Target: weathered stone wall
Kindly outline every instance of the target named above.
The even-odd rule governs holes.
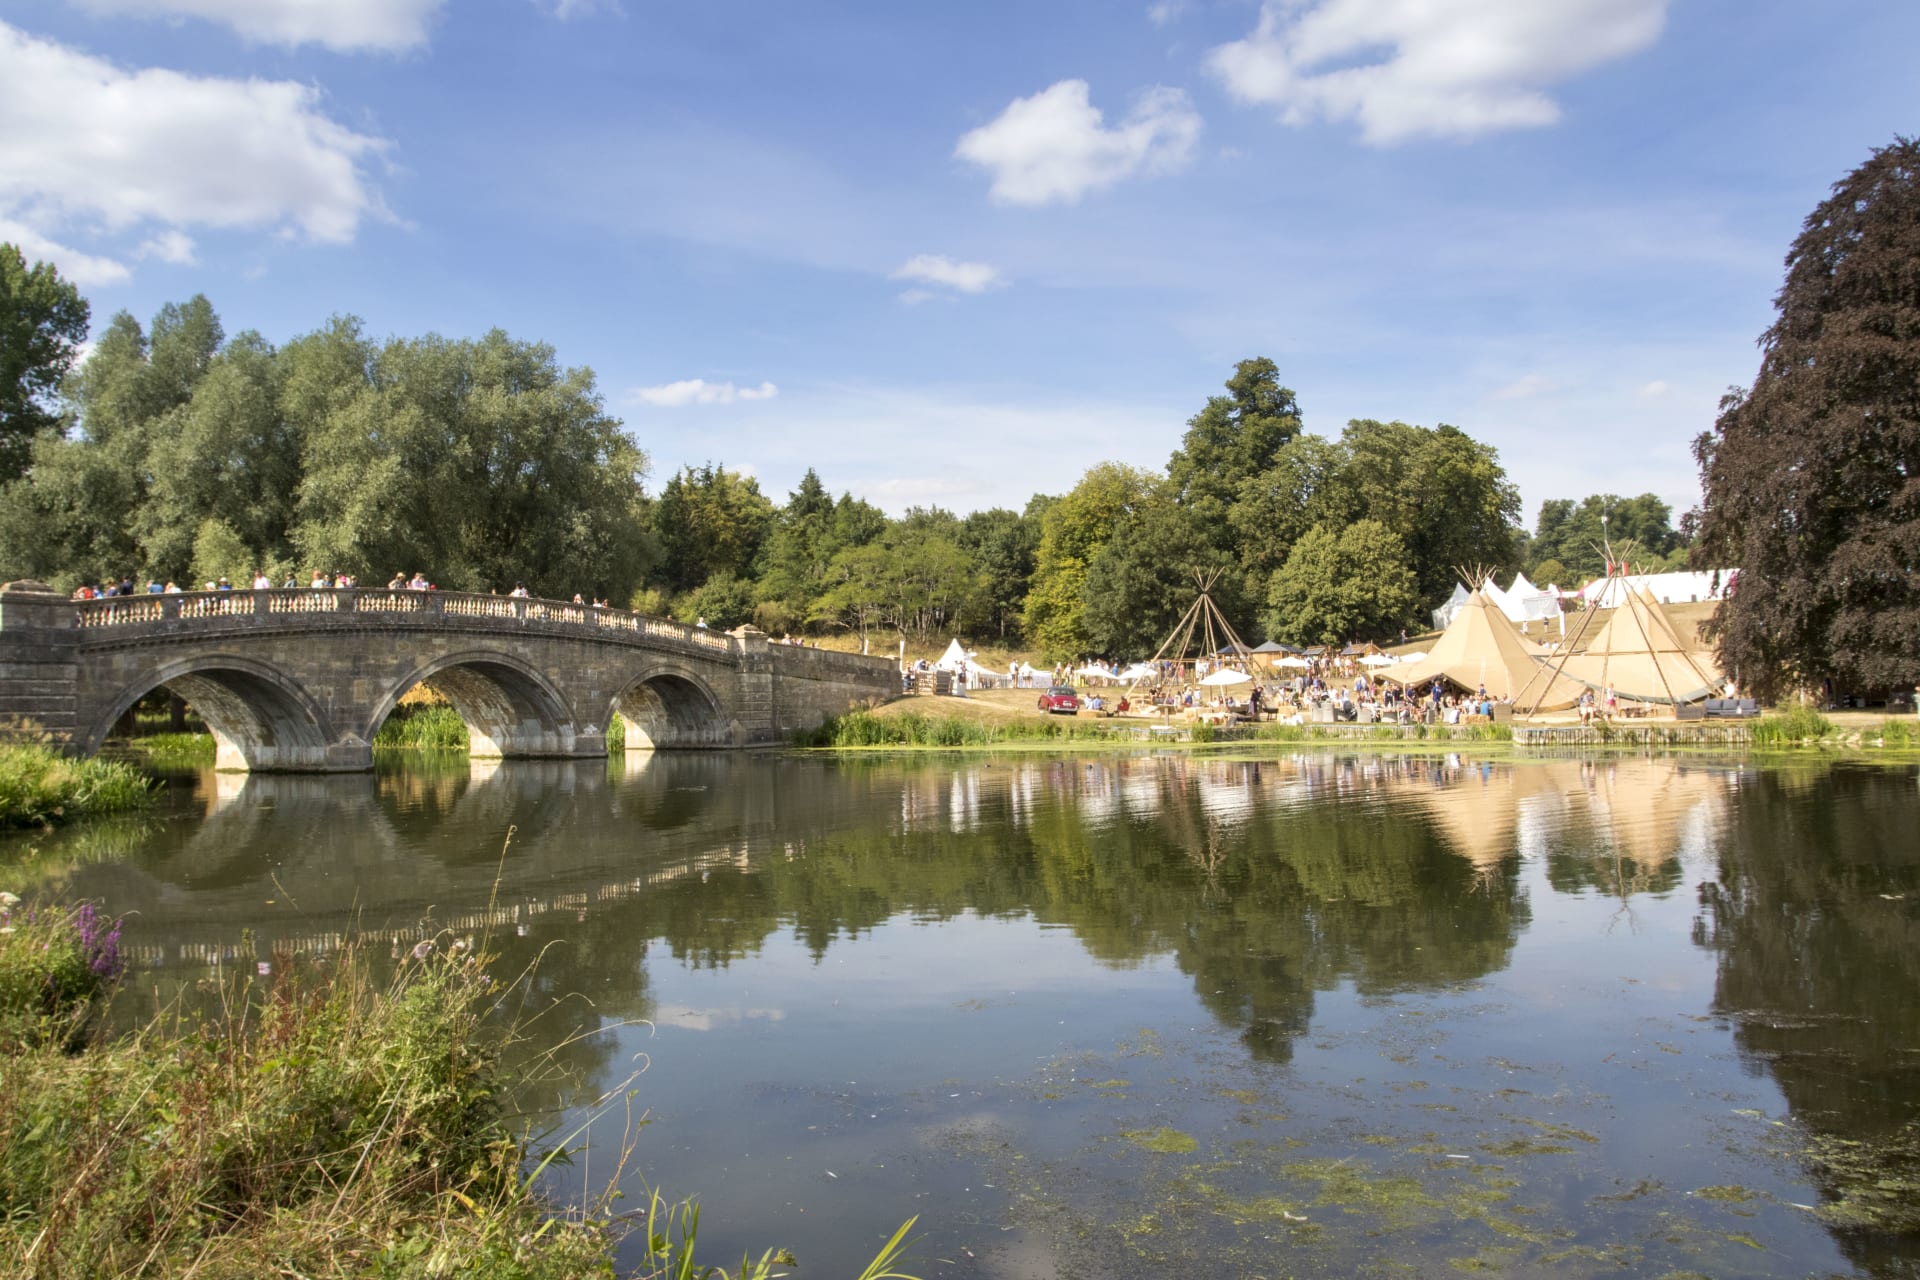
[[[886,701],[899,694],[900,685],[896,662],[890,657],[878,657],[775,644],[769,647],[774,660],[774,732],[783,740],[818,727],[828,718]]]

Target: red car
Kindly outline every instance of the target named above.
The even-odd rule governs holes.
[[[1077,692],[1072,686],[1053,686],[1038,698],[1038,709],[1049,714],[1060,713],[1077,715],[1081,705]]]

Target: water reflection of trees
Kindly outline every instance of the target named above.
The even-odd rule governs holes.
[[[181,935],[234,934],[243,927],[296,948],[371,930],[395,939],[441,923],[495,927],[532,950],[551,942],[538,980],[548,995],[590,990],[605,1017],[642,1016],[649,939],[686,966],[726,966],[788,928],[815,954],[895,917],[1026,916],[1070,928],[1092,957],[1118,967],[1170,956],[1214,1015],[1264,1057],[1283,1058],[1312,1015],[1315,993],[1344,982],[1370,994],[1469,981],[1503,966],[1529,911],[1518,882],[1522,848],[1544,849],[1555,888],[1630,895],[1671,890],[1687,833],[1714,830],[1723,776],[1658,762],[1481,764],[1450,757],[1328,756],[1211,760],[1187,755],[834,760],[714,754],[635,756],[607,765],[538,762],[383,773],[379,778],[259,778],[223,785],[204,823],[160,844],[96,893],[152,911],[142,930],[185,955]]]
[[[1717,877],[1701,886],[1697,940],[1720,954],[1715,1010],[1732,1019],[1740,1052],[1775,1079],[1797,1118],[1816,1137],[1884,1146],[1892,1163],[1912,1162],[1914,1126],[1920,1122],[1920,929],[1916,929],[1915,903],[1920,901],[1920,839],[1915,836],[1914,772],[1861,768],[1800,768],[1744,774],[1718,847]],[[1835,1233],[1854,1260],[1878,1275],[1912,1275],[1913,1241],[1863,1225],[1839,1226]],[[1860,1188],[1826,1176],[1823,1188],[1834,1201]],[[1883,1166],[1866,1177],[1898,1175],[1900,1170]]]

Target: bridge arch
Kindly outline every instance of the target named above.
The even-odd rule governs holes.
[[[424,682],[447,699],[468,726],[470,758],[570,756],[599,753],[576,740],[589,735],[580,731],[569,703],[545,674],[522,658],[495,650],[470,650],[437,657],[413,669],[381,698],[368,717],[367,734],[370,741],[407,691]]]
[[[230,771],[323,771],[364,766],[362,762],[336,759],[329,749],[335,737],[325,712],[298,682],[271,664],[231,654],[215,653],[167,663],[119,692],[89,727],[81,745],[87,755],[98,750],[121,717],[152,690],[165,686],[191,704],[211,730],[216,742],[215,769]]]
[[[614,696],[604,719],[609,726],[616,715],[624,722],[626,750],[727,748],[737,745],[736,728],[720,699],[705,678],[691,665],[670,660],[657,660],[632,674]]]

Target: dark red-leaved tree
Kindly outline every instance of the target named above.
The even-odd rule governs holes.
[[[1739,569],[1734,588],[1708,627],[1724,667],[1762,698],[1832,680],[1840,687],[1865,692],[1912,688],[1920,676],[1920,143],[1900,137],[1842,180],[1808,218],[1787,257],[1785,281],[1776,299],[1777,319],[1761,338],[1762,364],[1751,389],[1728,394],[1714,428],[1694,442],[1704,484],[1694,565]]]

